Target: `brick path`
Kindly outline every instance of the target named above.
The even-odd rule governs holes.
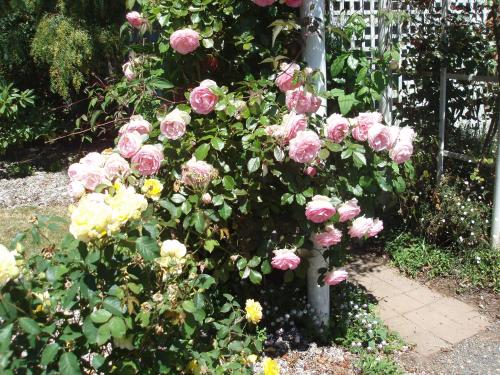
[[[378,312],[385,324],[391,329],[399,333],[407,342],[417,344],[415,349],[419,354],[428,355],[447,348],[485,329],[490,324],[475,308],[459,300],[442,295],[413,280],[406,278],[395,269],[383,264],[383,261],[371,254],[360,255],[347,268],[350,274],[350,281],[354,280],[366,288],[378,301]]]

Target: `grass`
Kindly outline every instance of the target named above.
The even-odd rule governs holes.
[[[406,274],[412,277],[424,277],[430,279],[438,277],[454,277],[460,279],[462,285],[467,285],[471,288],[476,287],[492,290],[496,292],[500,291],[500,252],[487,246],[465,247],[459,251],[453,251],[430,244],[420,237],[404,232],[393,237],[385,243],[385,247],[392,259],[392,263]]]
[[[22,232],[29,233],[27,246],[36,246],[37,238],[37,232],[39,232],[41,245],[47,245],[53,243],[58,243],[64,235],[67,228],[67,224],[60,220],[54,220],[50,217],[55,217],[68,218],[67,206],[50,206],[46,207],[28,207],[0,208],[0,243],[8,246],[18,233]],[[33,230],[34,224],[39,228],[39,231]]]

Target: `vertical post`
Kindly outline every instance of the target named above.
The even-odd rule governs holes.
[[[491,233],[491,245],[494,250],[500,246],[500,98],[497,98],[495,109],[496,109],[497,123],[497,145],[495,173],[494,200],[493,201],[492,226]]]
[[[437,182],[439,183],[441,179],[443,173],[444,167],[445,135],[446,113],[446,103],[447,69],[444,65],[440,70],[440,96],[439,119],[439,150],[437,160]],[[441,33],[442,43],[444,42],[445,29],[446,25],[446,19],[448,7],[448,0],[442,0],[442,6],[441,17],[442,29]]]
[[[301,10],[301,17],[309,19],[313,19],[320,22],[318,32],[313,33],[305,32],[303,36],[305,41],[304,60],[312,69],[316,69],[320,71],[322,77],[316,83],[316,89],[320,92],[326,90],[326,59],[325,36],[325,0],[304,0]],[[318,269],[329,267],[323,256],[322,251],[315,249],[311,253],[307,274],[307,282],[308,302],[316,312],[319,324],[327,326],[329,319],[330,301],[329,286],[319,286],[317,281],[319,277]],[[325,117],[327,112],[326,101],[324,98],[322,104],[317,113],[320,117]]]
[[[388,25],[386,16],[384,15],[384,11],[390,10],[390,4],[388,0],[379,0],[379,15],[378,22],[379,26],[378,45],[379,53],[382,54],[387,51],[390,43],[390,26]],[[385,123],[392,126],[392,88],[390,82],[384,90],[379,104],[379,108],[384,118]],[[390,67],[388,72],[390,75]]]

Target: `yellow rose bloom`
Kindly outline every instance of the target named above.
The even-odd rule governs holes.
[[[101,238],[106,235],[112,214],[112,210],[105,202],[105,195],[100,193],[92,193],[84,196],[72,210],[71,213],[71,222],[69,230],[72,235],[77,239],[84,242],[90,242],[92,239]]]
[[[279,375],[280,373],[280,367],[278,363],[274,360],[270,358],[266,357],[263,362],[263,367],[264,375]]]
[[[142,212],[147,209],[147,202],[143,195],[136,193],[134,189],[131,187],[124,188],[120,187],[113,196],[108,196],[106,201],[112,211],[112,213],[109,228],[110,233],[116,231],[129,220],[134,220],[140,218]]]
[[[259,302],[257,302],[252,299],[248,299],[246,302],[245,308],[246,314],[246,319],[250,322],[254,324],[255,324],[259,323],[262,318],[263,314],[262,313],[262,307]]]
[[[19,269],[16,264],[15,253],[10,251],[4,246],[0,244],[0,288],[2,288],[8,281],[17,277],[19,273]]]
[[[159,200],[161,193],[163,189],[163,184],[159,181],[156,179],[146,179],[143,185],[141,190],[145,195],[147,197],[155,201]]]
[[[246,359],[249,364],[254,364],[257,360],[258,359],[257,355],[253,354],[249,355],[248,355]]]
[[[167,240],[163,242],[161,246],[161,250],[160,254],[162,258],[165,257],[182,258],[186,255],[187,251],[186,246],[177,240]]]

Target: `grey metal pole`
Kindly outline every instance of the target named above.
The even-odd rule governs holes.
[[[495,107],[497,111],[497,150],[496,155],[495,178],[494,194],[493,207],[492,219],[491,240],[491,246],[495,249],[499,247],[500,243],[500,112],[499,105],[500,99],[497,97],[497,102]]]
[[[316,88],[319,92],[326,90],[326,59],[325,36],[325,23],[326,17],[324,0],[305,0],[301,8],[301,17],[309,19],[314,18],[320,22],[318,33],[304,33],[305,42],[304,57],[305,62],[313,69],[319,70],[323,78],[316,81]],[[327,263],[323,256],[323,251],[315,248],[311,253],[309,259],[309,264],[307,272],[307,284],[308,302],[315,310],[318,324],[326,326],[329,322],[330,304],[330,290],[328,285],[320,286],[317,281],[319,277],[319,268],[329,268]],[[322,117],[326,117],[326,100],[322,99],[322,105],[316,114]]]

